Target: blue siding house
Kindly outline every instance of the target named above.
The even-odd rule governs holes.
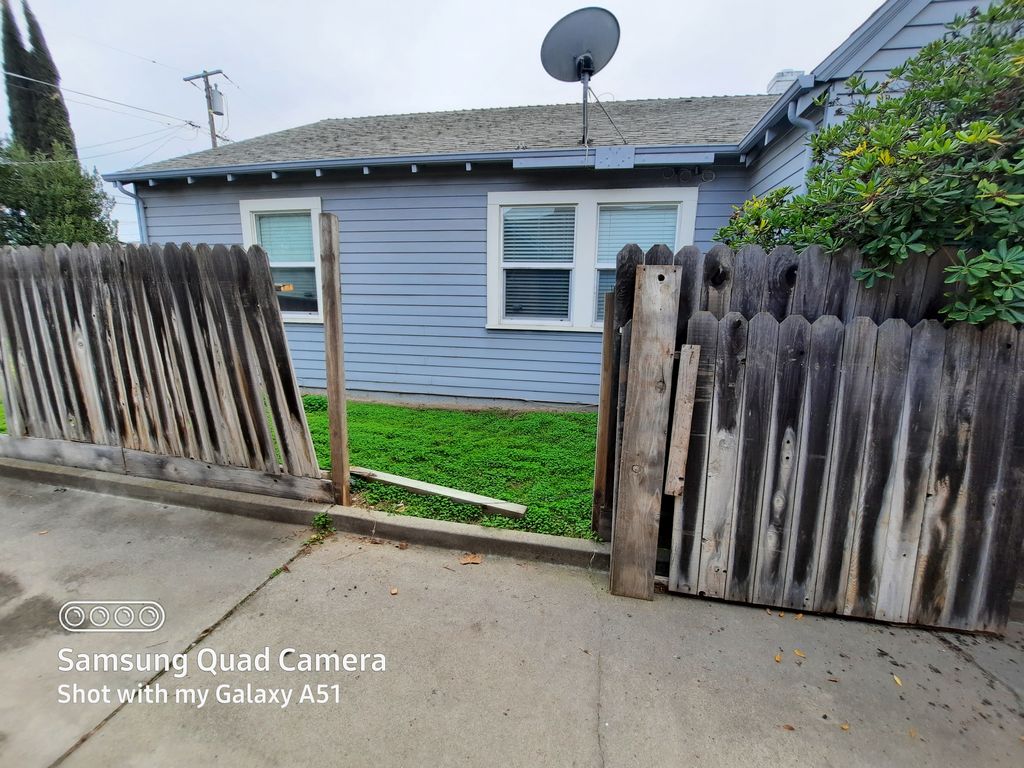
[[[804,182],[807,133],[840,117],[813,106],[813,99],[826,90],[841,96],[842,81],[859,70],[878,77],[944,31],[942,25],[977,4],[960,0],[889,0],[811,74],[779,73],[770,94],[614,102],[606,106],[622,135],[599,113],[592,115],[590,144],[579,144],[579,105],[534,106],[327,120],[106,176],[135,197],[144,241],[260,244],[267,250],[276,279],[295,288],[279,295],[299,383],[312,390],[325,386],[316,215],[325,210],[339,217],[347,383],[353,395],[421,400],[595,404],[598,396],[603,294],[614,281],[614,256],[624,243],[711,246],[713,234],[748,196]]]

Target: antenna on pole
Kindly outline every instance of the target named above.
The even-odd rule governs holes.
[[[587,147],[589,140],[588,106],[591,77],[607,65],[616,51],[620,36],[619,24],[615,16],[604,8],[588,7],[573,12],[562,18],[548,31],[541,48],[541,61],[547,73],[557,80],[568,82],[581,82],[583,88],[582,111],[582,139],[580,143]]]
[[[213,148],[217,148],[217,136],[214,119],[215,114],[219,116],[224,115],[223,96],[216,84],[211,87],[209,77],[225,73],[220,69],[210,71],[204,70],[200,73],[182,78],[187,83],[201,78],[204,82],[204,86],[211,143]]]

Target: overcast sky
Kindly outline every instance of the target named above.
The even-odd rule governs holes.
[[[540,65],[539,50],[546,31],[559,17],[586,4],[580,0],[407,0],[315,2],[311,0],[177,0],[174,4],[126,0],[31,0],[62,76],[62,87],[170,115],[170,119],[64,91],[81,155],[86,165],[108,172],[201,150],[209,146],[202,92],[181,79],[203,69],[222,68],[236,85],[218,78],[227,100],[227,116],[218,120],[218,130],[235,141],[325,118],[497,106],[569,102],[579,98],[578,86],[551,80]],[[866,19],[882,0],[782,0],[772,3],[754,0],[607,0],[601,4],[617,15],[623,32],[616,57],[592,82],[601,100],[762,93],[774,72],[786,68],[810,70]],[[139,236],[133,203],[115,191],[121,239],[134,241]],[[0,132],[9,132],[5,99]],[[200,132],[183,124],[187,119],[205,127]]]

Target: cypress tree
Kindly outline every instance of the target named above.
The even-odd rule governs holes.
[[[3,68],[5,72],[5,86],[8,100],[10,120],[14,142],[22,146],[34,145],[34,131],[32,120],[34,92],[29,88],[30,83],[10,75],[24,75],[28,53],[24,46],[21,35],[8,0],[2,0],[2,13],[3,27],[2,34]]]
[[[33,151],[39,151],[49,156],[53,153],[53,143],[60,143],[74,156],[77,151],[68,111],[60,89],[37,83],[28,83],[35,87],[34,117],[36,145],[25,147]],[[23,0],[23,11],[27,22],[31,51],[26,63],[26,76],[59,87],[60,76],[50,52],[37,19],[25,0]]]
[[[30,49],[25,47],[8,0],[2,0],[4,69],[7,73],[5,80],[14,142],[30,152],[52,157],[55,143],[62,144],[73,157],[77,152],[68,112],[59,88],[60,76],[35,15],[23,0],[23,10],[27,23]]]

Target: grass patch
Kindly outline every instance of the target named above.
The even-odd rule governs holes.
[[[436,497],[422,496],[385,484],[353,479],[353,489],[362,504],[388,512],[582,538],[593,538],[590,526],[597,415],[593,413],[503,411],[497,409],[466,411],[352,402],[348,407],[350,455],[352,464],[527,505],[527,513],[520,521],[481,513],[477,508]],[[327,398],[310,394],[303,399],[320,466],[329,469]]]
[[[352,464],[527,505],[527,514],[520,520],[482,514],[478,508],[437,497],[423,496],[372,481],[353,479],[353,489],[362,505],[388,512],[581,538],[594,538],[590,526],[597,415],[592,413],[504,411],[495,409],[466,411],[363,403],[348,403],[350,453]],[[321,468],[330,468],[326,397],[311,395],[303,398],[312,437]],[[6,433],[5,416],[0,402],[0,433]]]

